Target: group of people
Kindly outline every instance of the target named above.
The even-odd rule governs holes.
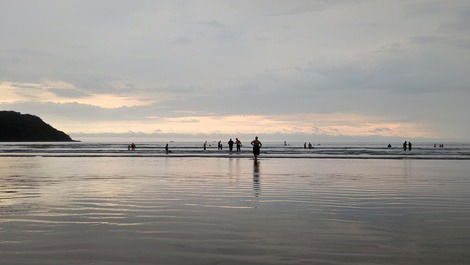
[[[257,136],[256,136],[254,140],[250,143],[253,147],[253,153],[255,157],[255,159],[259,156],[262,145]],[[231,137],[228,142],[229,150],[230,152],[234,152],[233,151],[234,144],[236,147],[236,152],[241,152],[242,143],[237,137],[234,142]],[[218,150],[223,150],[223,146],[221,141],[219,139],[218,144]],[[132,143],[132,144],[128,146],[128,150],[135,150],[135,144]],[[165,146],[165,152],[167,153],[172,152],[169,149],[168,142]],[[207,149],[207,142],[206,140],[203,144],[203,150],[206,151]]]
[[[241,142],[237,137],[235,141],[231,140],[233,139],[231,137],[230,140],[228,142],[229,151],[232,152],[234,144],[236,145],[236,151],[238,152],[242,151],[241,150],[242,143]],[[222,144],[220,140],[219,143],[219,150],[222,150]]]
[[[412,144],[409,140],[408,143],[406,140],[403,144],[403,150],[405,151],[409,150],[407,151],[411,151],[412,149]]]
[[[313,147],[311,143],[309,142],[307,146],[307,142],[304,142],[304,149],[307,149],[308,146],[308,149],[312,149]]]
[[[234,144],[236,148],[236,152],[241,152],[242,143],[237,137],[234,142],[231,137],[227,143],[230,152],[233,152],[233,150]],[[260,151],[260,149],[262,145],[257,136],[256,136],[254,140],[250,143],[253,147],[253,152],[256,158],[259,155]],[[219,139],[218,144],[218,150],[223,150],[222,140],[221,142]],[[205,142],[204,145],[204,150],[206,150],[206,143],[208,142]]]
[[[133,143],[132,143],[128,145],[128,151],[135,151],[136,147],[137,146]]]
[[[439,144],[439,148],[444,148],[444,144]],[[437,146],[438,145],[434,144],[434,148],[437,148]]]

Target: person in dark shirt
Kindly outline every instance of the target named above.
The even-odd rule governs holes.
[[[234,142],[230,137],[230,140],[228,142],[229,147],[229,151],[232,152],[233,150],[233,146]]]

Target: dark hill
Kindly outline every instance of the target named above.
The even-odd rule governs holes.
[[[39,117],[28,114],[22,114],[18,112],[10,111],[0,111],[0,142],[3,141],[74,141],[67,134],[54,128],[40,119]]]

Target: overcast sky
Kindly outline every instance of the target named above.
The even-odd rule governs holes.
[[[0,0],[0,109],[36,114],[55,127],[80,137],[117,134],[150,135],[237,135],[272,134],[283,138],[294,137],[341,136],[348,137],[381,136],[470,140],[470,1],[448,1],[360,1],[139,1],[10,1]]]

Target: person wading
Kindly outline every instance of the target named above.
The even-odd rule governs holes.
[[[262,143],[259,141],[257,135],[254,140],[251,143],[251,144],[253,147],[253,152],[255,160],[257,159],[257,158],[260,154],[260,148],[262,147]]]

